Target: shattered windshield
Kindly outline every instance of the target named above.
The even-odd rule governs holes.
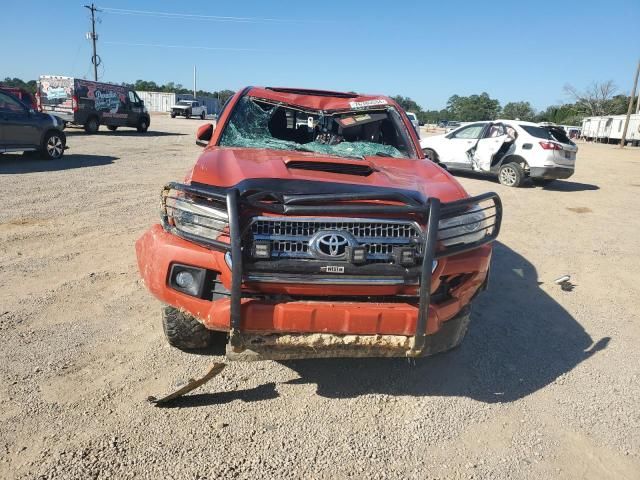
[[[396,110],[391,107],[386,106],[376,110],[362,110],[333,113],[303,109],[285,104],[274,104],[267,101],[245,96],[238,101],[218,145],[227,146],[303,151],[346,157],[364,158],[366,156],[377,156],[403,158],[416,158],[408,133]]]

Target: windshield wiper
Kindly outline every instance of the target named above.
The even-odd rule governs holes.
[[[385,152],[377,152],[373,155],[375,156],[384,157],[392,157],[394,156],[390,154]]]

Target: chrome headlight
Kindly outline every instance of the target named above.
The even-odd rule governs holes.
[[[438,238],[443,246],[448,247],[459,244],[474,243],[482,240],[487,234],[487,230],[490,225],[487,224],[487,218],[483,208],[476,204],[460,215],[440,220],[439,225]]]
[[[207,204],[197,202],[188,195],[175,190],[170,190],[164,198],[164,208],[168,223],[179,231],[194,236],[201,237],[205,239],[216,240],[228,227],[228,216],[225,205],[221,202],[212,202]]]

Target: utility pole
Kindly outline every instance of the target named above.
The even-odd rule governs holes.
[[[92,2],[91,6],[85,5],[83,6],[91,11],[92,32],[90,34],[93,46],[93,52],[92,61],[94,68],[94,80],[98,81],[97,67],[100,63],[100,60],[96,52],[96,46],[97,36],[95,30],[95,13],[99,11]]]
[[[196,66],[194,63],[193,72],[193,92],[194,100],[197,100],[196,93]]]
[[[636,93],[637,85],[638,81],[638,77],[640,73],[640,61],[639,59],[634,79],[633,85],[630,96],[627,114],[623,131],[621,139],[620,148],[624,148],[626,140],[626,136],[630,120],[630,116],[633,111],[633,105]]]

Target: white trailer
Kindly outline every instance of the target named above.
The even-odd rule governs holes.
[[[612,115],[614,116],[592,117],[588,117],[583,120],[581,137],[585,139],[606,143],[617,143],[621,140],[626,118],[626,115]],[[631,114],[629,124],[627,131],[626,140],[634,145],[640,145],[640,114]]]

